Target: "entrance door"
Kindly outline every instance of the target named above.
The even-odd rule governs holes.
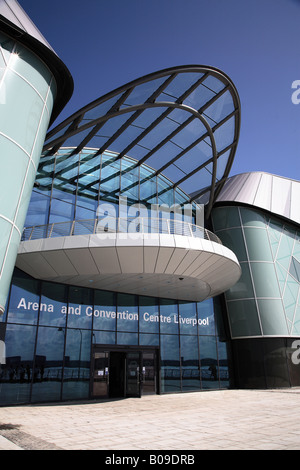
[[[108,390],[109,376],[108,371],[109,373],[108,364],[109,356],[108,352],[94,352],[93,384],[92,395],[95,397],[104,397],[102,398],[108,397]]]
[[[120,349],[106,349],[96,346],[93,353],[93,364],[94,364],[91,388],[91,393],[94,398],[113,398],[140,397],[144,394],[153,394],[157,393],[157,380],[156,351],[152,350],[134,350],[128,351]]]
[[[126,397],[141,397],[142,380],[141,359],[141,354],[143,353],[137,352],[128,352],[126,355]]]

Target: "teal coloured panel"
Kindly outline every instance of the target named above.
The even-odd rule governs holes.
[[[235,338],[245,336],[261,336],[261,330],[255,300],[251,299],[252,300],[245,300],[231,301],[227,302],[227,306],[230,325],[232,338]]]
[[[222,230],[228,228],[235,227],[239,227],[241,224],[239,215],[238,208],[233,206],[233,207],[221,207],[213,209],[212,214],[213,221],[214,231]]]
[[[251,261],[273,261],[272,251],[271,250],[267,233],[265,229],[254,228],[250,227],[244,227],[245,236],[248,252],[250,262]]]
[[[14,140],[30,154],[32,150],[44,104],[40,97],[33,88],[20,77],[8,69],[5,75],[3,86],[5,87],[5,103],[1,105],[0,120],[0,126],[1,132]]]
[[[283,232],[280,242],[277,254],[276,261],[278,261],[284,268],[288,270],[290,265],[294,242],[293,238],[291,238],[288,234],[284,233]]]
[[[16,48],[13,54],[10,56],[9,67],[13,70],[24,77],[41,95],[45,99],[47,94],[49,85],[52,77],[52,74],[46,65],[33,53],[24,47],[19,44],[16,44]]]
[[[218,236],[221,240],[224,245],[225,246],[235,253],[239,261],[240,262],[249,260],[248,259],[244,241],[243,233],[241,228],[231,228],[233,229],[224,230],[217,233]]]
[[[295,312],[295,316],[292,328],[291,334],[300,336],[300,305],[297,305],[296,311]]]
[[[2,33],[0,35],[0,41],[1,51],[6,62],[7,64],[9,60],[12,52],[15,45],[15,41],[14,41],[10,38]]]
[[[258,263],[252,262],[251,267],[253,278],[256,295],[257,298],[280,298],[281,294],[278,283],[274,263]]]
[[[22,232],[25,221],[31,196],[35,178],[35,169],[31,161],[28,169],[22,194],[21,193],[21,198],[19,202],[18,213],[17,211],[15,222],[18,227]]]
[[[0,213],[11,220],[13,220],[15,216],[16,210],[21,193],[25,175],[29,160],[27,154],[11,141],[0,135],[0,151],[1,155],[0,168],[0,185],[1,189],[0,196]]]
[[[283,295],[286,279],[288,273],[281,265],[276,262],[275,265],[275,267],[279,284],[281,292]]]
[[[20,241],[20,236],[15,228],[12,232],[11,240],[10,238],[5,260],[3,266],[3,271],[2,275],[0,279],[0,305],[5,305],[8,293],[15,264],[19,245]],[[8,241],[6,237],[6,244]]]
[[[258,299],[258,305],[262,327],[264,335],[286,335],[290,332],[288,332],[287,324],[284,313],[282,302],[280,299]]]
[[[299,289],[299,283],[296,281],[290,276],[288,276],[285,288],[283,300],[284,302],[284,307],[287,318],[291,321],[293,321],[294,313],[297,305],[297,301]]]
[[[50,120],[49,114],[46,109],[47,108],[44,108],[41,116],[38,128],[31,157],[37,169],[39,164],[41,156],[41,148],[42,150],[44,144],[45,138],[49,124],[49,118]]]
[[[246,298],[254,298],[254,294],[253,289],[251,277],[248,263],[241,263],[242,274],[240,278],[237,282],[233,287],[226,291],[225,295],[227,300],[232,300]]]
[[[6,220],[0,217],[0,231],[1,235],[0,240],[0,273],[1,271],[6,249],[10,233],[13,225]],[[1,305],[1,301],[0,299],[0,303]]]
[[[256,211],[242,207],[240,207],[240,210],[242,221],[243,226],[249,226],[256,227],[265,228],[266,224],[266,220],[263,214],[260,213]]]

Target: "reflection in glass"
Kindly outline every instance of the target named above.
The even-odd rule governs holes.
[[[0,366],[0,398],[1,404],[9,404],[28,403],[30,399],[30,392],[33,370],[33,363],[35,343],[36,333],[36,327],[21,325],[7,325],[6,330],[5,344],[6,348],[6,364]]]
[[[201,374],[202,388],[218,388],[219,372],[217,357],[216,337],[212,336],[199,336],[200,361],[201,363]]]
[[[68,399],[87,398],[89,393],[90,367],[91,343],[91,330],[73,329],[67,329],[66,345],[64,363],[63,399]]]
[[[55,328],[39,327],[38,332],[37,345],[36,349],[33,376],[32,401],[40,401],[42,396],[44,401],[59,400],[61,395],[62,374],[63,364],[63,357],[65,334],[65,328]]]
[[[176,335],[166,335],[162,334],[161,337],[161,392],[180,391],[181,387],[180,372],[179,341],[179,337]]]
[[[182,368],[182,391],[193,390],[200,390],[200,367],[199,360],[198,341],[196,336],[181,336],[180,341],[181,369]]]

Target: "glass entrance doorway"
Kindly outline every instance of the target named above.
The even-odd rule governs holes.
[[[157,352],[155,349],[143,350],[145,349],[138,350],[110,349],[95,345],[93,353],[93,364],[91,390],[92,397],[103,398],[115,398],[138,397],[147,394],[154,394],[158,393],[157,366]]]

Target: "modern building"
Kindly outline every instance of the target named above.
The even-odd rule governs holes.
[[[121,397],[239,387],[275,387],[299,385],[300,378],[294,346],[300,338],[298,316],[300,268],[298,195],[299,182],[259,173],[229,177],[238,142],[240,123],[240,103],[237,91],[230,78],[218,69],[197,65],[173,67],[137,79],[95,100],[49,131],[52,124],[73,93],[73,83],[70,73],[15,0],[1,0],[0,5],[0,57],[2,61],[0,129],[1,174],[0,199],[1,246],[0,298],[3,312],[0,318],[1,348],[0,405],[10,404]]]

